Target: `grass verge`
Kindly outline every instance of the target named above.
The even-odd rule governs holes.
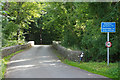
[[[12,57],[18,53],[22,52],[23,51],[25,50],[21,50],[19,51],[18,51],[9,55],[8,56],[3,58],[2,61],[1,67],[2,73],[2,78],[4,78],[4,75],[6,71],[7,65],[7,64],[11,58]]]
[[[119,77],[118,73],[119,75],[118,70],[118,63],[110,63],[108,67],[107,64],[104,62],[81,62],[81,63],[70,61],[66,59],[64,60],[62,60],[62,62],[69,65],[74,66],[87,71],[93,73],[105,76],[109,78],[111,78],[115,80],[118,80],[118,75]]]
[[[61,60],[61,62],[72,66],[77,67],[81,69],[85,70],[89,72],[97,74],[102,75],[106,77],[110,78],[114,80],[119,80],[119,66],[118,68],[119,62],[114,63],[110,63],[108,67],[106,62],[79,62],[81,63],[77,62],[71,61],[67,59],[63,59],[65,58],[61,56],[63,55],[58,54],[59,52],[58,53],[55,49],[54,51],[59,59]]]

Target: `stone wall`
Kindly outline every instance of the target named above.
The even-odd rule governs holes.
[[[53,41],[53,45],[52,43],[53,48],[55,48],[58,52],[60,54],[65,58],[73,61],[78,61],[79,59],[78,55],[79,56],[82,52],[83,51],[74,51],[70,49],[68,49],[64,47],[59,44],[61,42]]]
[[[32,46],[31,43],[29,43],[22,45],[18,45],[7,47],[3,48],[2,51],[2,58],[7,56],[11,54],[11,53],[15,53],[17,51],[24,49],[30,48]]]

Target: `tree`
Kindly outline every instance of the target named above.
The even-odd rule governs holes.
[[[17,39],[20,44],[21,42],[19,41],[24,40],[24,36],[22,35],[26,34],[22,32],[24,32],[24,29],[29,28],[28,23],[29,25],[31,21],[34,22],[34,19],[32,18],[36,18],[41,16],[41,14],[40,14],[42,9],[41,5],[42,5],[41,3],[33,2],[34,3],[26,2],[11,2],[7,3],[9,7],[6,11],[8,12],[7,16],[9,16],[7,20],[8,21],[4,20],[2,21],[5,22],[6,22],[9,24],[4,26],[3,27],[3,33],[7,34],[12,33],[16,31],[17,31],[17,34],[15,33],[17,35]],[[11,38],[15,36],[16,35],[7,35]],[[3,6],[3,9],[6,9],[6,6]],[[16,29],[14,29],[10,27],[14,27]],[[8,31],[4,30],[6,29],[10,31]],[[18,26],[13,26],[13,25],[17,25]],[[6,24],[4,23],[3,23],[3,25]]]

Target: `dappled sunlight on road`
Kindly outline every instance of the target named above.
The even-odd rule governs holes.
[[[22,60],[17,60],[8,62],[8,64],[19,62],[31,60],[29,59],[20,59]]]
[[[8,65],[15,64],[15,63],[23,63],[23,62],[26,62],[27,65],[27,62],[31,62],[35,60],[37,60],[38,63],[38,65],[39,63],[49,63],[49,62],[61,62],[61,60],[55,60],[55,59],[52,59],[52,56],[40,56],[40,57],[33,57],[33,58],[29,58],[29,59],[12,60],[12,61],[8,62]],[[48,58],[51,58],[51,59],[48,59]],[[43,59],[42,61],[41,59]],[[48,59],[48,60],[47,59]]]
[[[59,71],[60,68],[64,68],[62,69],[66,68],[66,71],[68,66],[67,65],[63,65],[59,59],[54,58],[54,56],[39,56],[35,57],[35,56],[32,58],[28,58],[24,59],[14,60],[10,61],[8,65],[10,66],[7,68],[7,73],[6,74],[16,73],[19,72],[24,73],[38,69],[38,70],[42,68],[44,70],[45,69],[46,71],[46,68],[51,70],[55,68],[56,68],[58,72],[61,72],[63,70]]]
[[[11,67],[7,69],[8,71],[13,69],[24,68],[22,69],[32,67],[36,65],[20,65],[22,66],[17,66]]]
[[[19,57],[13,57],[9,63],[8,64],[9,67],[7,68],[7,72],[6,74],[16,73],[20,71],[20,72],[24,72],[23,73],[27,71],[31,71],[37,69],[43,68],[43,70],[46,68],[50,69],[51,67],[51,69],[57,67],[59,68],[63,66],[62,65],[58,64],[61,62],[53,53],[51,56],[51,50],[49,48],[51,47],[48,45],[43,45],[45,46],[39,45],[34,45],[33,49],[31,49],[37,53],[32,53],[32,56],[29,50],[27,54],[27,52],[23,54],[21,53],[23,55],[17,54],[19,55],[15,55]],[[44,54],[44,52],[45,54],[47,50],[47,54],[48,52],[48,55]],[[47,48],[49,49],[46,50],[46,47]],[[64,67],[68,67],[66,66],[64,66]],[[41,50],[42,48],[42,52]]]
[[[18,54],[11,58],[11,60],[8,64],[7,73],[6,71],[5,77],[8,78],[84,78],[97,77],[97,76],[93,74],[92,76],[90,73],[89,73],[85,71],[81,70],[78,68],[71,66],[61,63],[61,62],[58,57],[54,54],[54,51],[53,51],[51,46],[49,45],[34,45],[34,47],[33,47],[29,50],[28,51],[24,51]]]

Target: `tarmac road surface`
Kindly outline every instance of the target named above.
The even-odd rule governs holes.
[[[23,51],[23,52],[17,54],[13,57],[12,57],[10,62],[8,64],[7,70],[5,76],[5,78],[106,78],[106,77],[99,75],[88,72],[72,66],[67,65],[63,63],[62,64],[60,60],[59,60],[55,54],[55,53],[52,48],[51,45],[36,45],[34,46],[28,50]]]

